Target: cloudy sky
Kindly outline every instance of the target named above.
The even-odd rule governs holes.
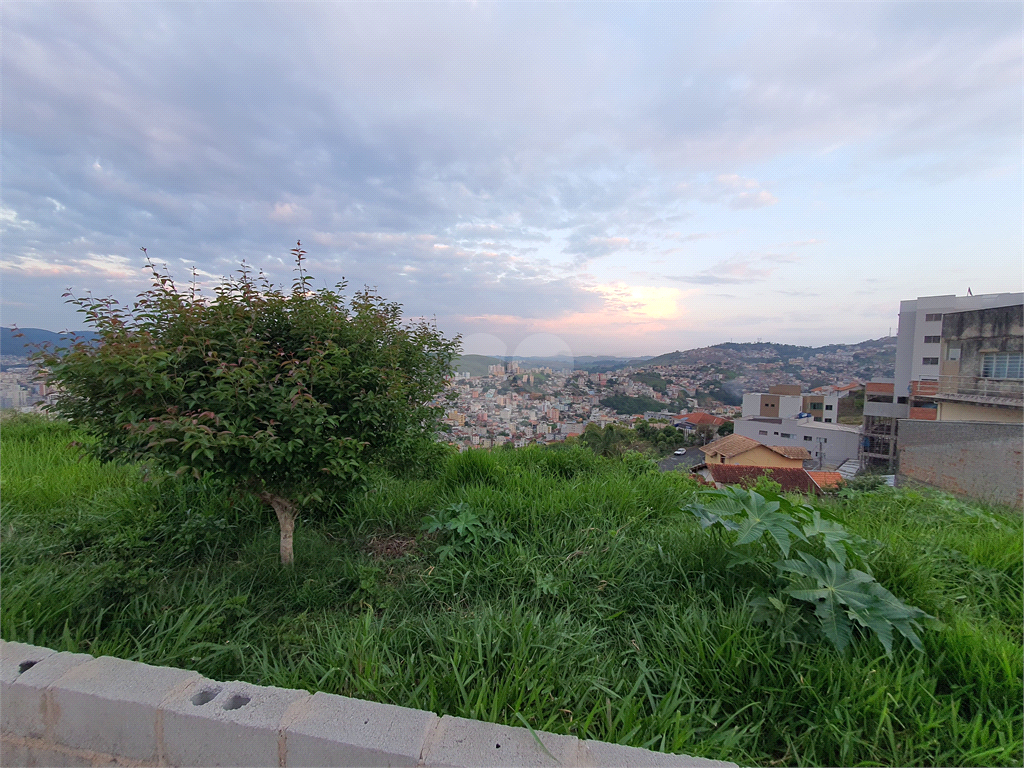
[[[147,285],[141,246],[183,278],[193,265],[210,285],[246,260],[285,285],[292,281],[288,250],[300,239],[319,284],[371,285],[415,316],[434,316],[443,332],[463,334],[468,353],[649,355],[732,340],[818,344],[861,341],[895,331],[899,300],[924,295],[1022,290],[1022,7],[1020,3],[394,3],[18,3],[2,5],[2,324],[57,329],[85,327],[60,296],[68,287],[129,301]]]

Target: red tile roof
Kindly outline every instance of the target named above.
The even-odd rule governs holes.
[[[705,465],[715,482],[725,485],[746,484],[753,484],[761,475],[768,475],[770,479],[781,484],[783,492],[792,492],[813,493],[819,490],[807,471],[800,468],[790,467],[764,467],[744,465],[712,464]]]
[[[837,472],[815,471],[808,470],[808,473],[820,489],[835,488],[842,484],[844,480],[843,476]]]
[[[703,412],[695,412],[687,415],[680,420],[697,426],[704,425],[709,425],[715,427],[719,427],[725,424],[729,420]]]

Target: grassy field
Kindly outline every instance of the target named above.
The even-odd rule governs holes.
[[[61,424],[18,418],[2,423],[2,638],[192,669],[215,678],[317,690],[590,738],[759,765],[1022,765],[1022,622],[1022,523],[1020,513],[963,504],[948,497],[887,489],[821,503],[821,509],[874,544],[869,559],[874,575],[898,597],[941,619],[944,629],[923,631],[923,654],[898,638],[890,658],[875,637],[862,637],[843,655],[826,642],[794,643],[752,621],[756,572],[728,566],[726,546],[681,509],[699,490],[688,478],[594,456],[584,449],[472,452],[453,458],[431,477],[402,479],[376,474],[366,492],[299,522],[294,569],[279,567],[274,513],[218,487],[187,482],[145,484],[138,468],[105,466],[77,457],[74,432]],[[453,509],[476,519],[473,537],[422,532],[424,519]]]

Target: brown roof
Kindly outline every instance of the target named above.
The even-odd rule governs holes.
[[[769,475],[770,479],[780,484],[784,492],[794,492],[813,493],[819,489],[806,470],[794,467],[764,467],[744,465],[714,464],[708,464],[707,468],[715,482],[725,485],[731,485],[745,483],[752,484],[762,475]]]
[[[700,448],[706,455],[713,452],[723,455],[728,458],[744,453],[762,445],[762,444],[751,438],[736,434],[732,434],[722,438]]]
[[[811,455],[805,448],[785,446],[770,446],[745,436],[734,434],[715,441],[700,448],[705,454],[716,453],[729,458],[745,453],[760,446],[768,449],[786,458],[803,460],[810,459]]]
[[[706,424],[711,426],[718,427],[724,425],[728,420],[714,415],[703,412],[695,412],[685,416],[680,420],[695,425],[702,425]]]
[[[820,489],[837,487],[843,483],[844,479],[842,475],[837,472],[815,471],[808,471],[808,473]]]
[[[805,460],[812,458],[808,450],[802,447],[788,446],[774,446],[764,445],[774,452],[787,458]]]

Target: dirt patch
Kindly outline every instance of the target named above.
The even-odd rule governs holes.
[[[415,550],[417,543],[416,539],[405,534],[391,534],[386,536],[374,534],[362,549],[378,560],[391,559],[397,559],[405,556]]]

